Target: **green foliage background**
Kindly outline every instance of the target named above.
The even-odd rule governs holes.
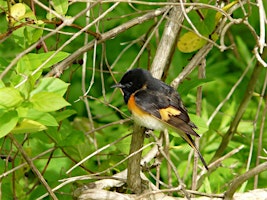
[[[2,199],[16,198],[21,199],[36,199],[47,192],[28,165],[9,135],[12,134],[23,148],[29,158],[36,158],[33,162],[51,188],[57,187],[63,179],[85,175],[93,175],[98,173],[102,176],[110,176],[127,168],[127,161],[117,164],[129,154],[130,137],[121,140],[95,155],[67,174],[66,172],[75,164],[102,147],[115,141],[132,132],[132,121],[128,120],[130,115],[119,91],[111,88],[131,66],[150,69],[165,23],[161,23],[157,31],[158,36],[153,36],[137,61],[133,63],[144,44],[160,17],[147,21],[127,30],[113,38],[105,41],[86,52],[86,57],[80,56],[57,77],[45,77],[57,64],[85,45],[85,41],[93,41],[95,37],[88,32],[83,32],[68,44],[69,39],[76,33],[111,7],[115,3],[77,2],[73,3],[63,0],[43,1],[41,4],[54,11],[63,19],[75,17],[74,21],[69,25],[65,25],[59,32],[43,40],[41,39],[51,33],[62,24],[62,20],[50,13],[38,4],[34,4],[35,14],[28,1],[23,2],[27,6],[26,13],[13,23],[8,18],[13,1],[0,0],[0,32],[1,36],[0,51],[0,73],[2,74],[0,82],[0,142],[1,146],[0,175]],[[221,51],[215,46],[206,58],[206,78],[202,80],[198,79],[198,71],[194,70],[179,86],[178,90],[194,122],[199,128],[198,133],[202,136],[200,142],[200,150],[206,161],[210,161],[221,143],[221,138],[227,131],[243,98],[254,67],[257,62],[253,54],[253,50],[257,42],[248,27],[241,23],[231,26],[224,38],[226,45],[234,47]],[[266,91],[262,92],[266,79],[266,68],[264,68],[258,79],[253,96],[246,109],[236,133],[227,147],[225,153],[244,145],[241,151],[222,161],[221,165],[206,177],[199,190],[208,193],[223,193],[229,186],[229,182],[249,168],[255,167],[259,141],[260,123],[264,123],[261,156],[266,157],[266,133],[267,123],[261,121],[266,117]],[[142,3],[129,4],[122,2],[95,24],[86,30],[101,34],[159,7],[161,1],[154,1],[156,4]],[[170,157],[189,189],[191,185],[192,171],[192,162],[188,162],[190,147],[181,139],[170,134]],[[201,8],[205,18],[203,22],[195,11],[188,12],[188,16],[201,34],[208,36],[212,33],[216,26],[215,20],[216,10]],[[168,85],[174,80],[197,52],[183,53],[176,48],[169,70],[165,75]],[[242,7],[248,13],[247,17],[256,34],[260,34],[258,8],[253,2]],[[72,199],[72,193],[79,186],[92,180],[71,182],[59,188],[55,193],[59,199]],[[240,192],[266,187],[267,172],[259,174],[258,185],[254,186],[254,179],[250,180],[240,188]],[[240,83],[208,126],[208,120],[216,108],[225,98],[246,69],[250,66]],[[196,92],[198,86],[202,86],[202,113],[200,118],[196,114]],[[160,168],[160,180],[168,184],[167,165],[164,159]],[[233,18],[245,18],[243,9],[237,8],[232,15]],[[180,36],[188,31],[189,23],[185,21]],[[76,16],[91,6],[87,15]],[[172,173],[172,185],[177,186],[178,182]],[[152,142],[153,138],[147,138],[144,143]],[[37,44],[32,50],[27,51],[28,47]],[[215,5],[216,1],[209,1],[210,5]],[[149,151],[150,147],[144,150],[144,155]],[[151,181],[156,181],[146,172]],[[249,153],[252,146],[253,148],[251,158]],[[156,173],[156,169],[151,169],[152,174]],[[7,66],[12,67],[5,73]],[[53,56],[45,65],[41,65]],[[209,2],[202,0],[203,5]],[[54,54],[61,47],[60,51]],[[47,151],[44,155],[38,156]]]

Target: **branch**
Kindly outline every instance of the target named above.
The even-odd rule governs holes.
[[[140,165],[142,153],[142,151],[140,151],[129,158],[128,165],[127,182],[128,186],[134,193],[139,194],[142,192],[142,183],[140,174],[141,170],[141,165]],[[134,124],[134,131],[133,131],[131,143],[130,148],[130,153],[128,154],[131,154],[137,151],[142,148],[144,141],[144,136],[145,136],[144,132],[144,128],[136,124]]]
[[[251,98],[253,94],[254,89],[261,73],[263,67],[259,64],[261,63],[257,63],[254,69],[249,82],[242,101],[240,104],[235,116],[228,130],[224,136],[223,135],[222,141],[219,147],[216,152],[211,161],[212,162],[216,160],[223,155],[224,150],[225,150],[233,136],[236,132],[238,125],[244,113]]]
[[[243,182],[247,181],[250,178],[266,170],[267,170],[267,162],[265,162],[250,170],[234,179],[230,185],[230,186],[226,192],[225,191],[225,195],[224,199],[228,200],[232,199],[235,192]]]
[[[121,33],[135,26],[143,23],[160,15],[166,11],[169,7],[170,6],[165,6],[167,7],[160,8],[150,12],[142,16],[136,18],[127,22],[108,31],[102,34],[101,35],[101,39],[98,40],[96,39],[93,40],[86,45],[80,48],[73,53],[68,57],[53,68],[46,76],[60,76],[62,72],[68,68],[76,58],[80,56],[85,52],[90,50],[94,47],[95,43],[99,44],[104,42],[107,40],[115,37]]]
[[[24,150],[23,148],[12,134],[10,134],[8,135],[18,150],[19,150],[23,157],[26,161],[30,167],[33,172],[46,189],[51,197],[52,199],[57,200],[57,198],[56,196],[44,178],[40,172],[36,167],[33,162],[32,159],[29,158],[27,154]]]
[[[155,55],[151,68],[151,72],[154,77],[160,79],[163,73],[163,70],[169,66],[171,62],[173,56],[177,41],[177,36],[181,28],[181,24],[183,23],[184,17],[180,6],[176,6],[170,11],[169,15],[169,19],[167,20],[165,28]]]

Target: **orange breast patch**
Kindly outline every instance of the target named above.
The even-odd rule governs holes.
[[[128,109],[133,113],[136,115],[142,116],[144,115],[148,115],[147,113],[137,106],[135,102],[134,95],[131,95],[128,101]]]

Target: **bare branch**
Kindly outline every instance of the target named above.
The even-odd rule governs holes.
[[[232,199],[235,192],[243,182],[256,175],[260,174],[262,172],[267,170],[267,162],[266,162],[264,163],[263,163],[250,170],[234,179],[231,183],[228,189],[225,193],[224,199],[228,200]]]

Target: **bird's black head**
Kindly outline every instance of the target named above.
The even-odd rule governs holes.
[[[143,69],[138,68],[136,69],[130,70],[126,72],[120,81],[115,87],[117,87],[121,88],[124,94],[124,99],[126,103],[127,103],[132,93],[133,93],[145,86],[148,80],[152,78],[151,74],[147,71]]]

